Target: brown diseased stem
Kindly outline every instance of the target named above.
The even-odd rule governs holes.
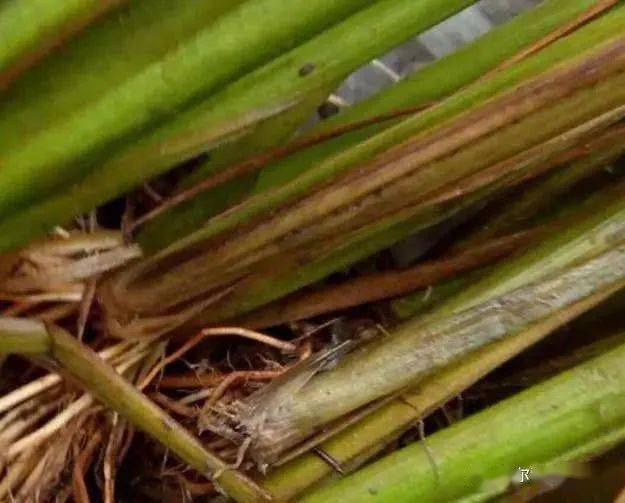
[[[427,108],[432,104],[427,104],[414,107],[393,111],[360,121],[335,127],[328,131],[316,134],[308,138],[294,142],[284,147],[274,149],[229,167],[195,184],[190,188],[177,193],[164,201],[158,206],[133,222],[128,232],[132,233],[138,228],[169,210],[197,196],[231,180],[256,171],[270,164],[305,149],[341,136],[350,132],[395,119],[415,114]]]
[[[391,298],[422,288],[426,288],[456,275],[488,264],[503,258],[516,251],[541,234],[544,229],[540,228],[495,239],[448,257],[423,263],[405,270],[377,273],[359,277],[341,284],[324,287],[292,296],[279,303],[257,311],[237,321],[236,324],[256,329],[264,328],[288,322],[304,319],[363,304]]]

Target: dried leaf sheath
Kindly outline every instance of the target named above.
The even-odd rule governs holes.
[[[531,467],[534,477],[570,471],[571,463],[583,461],[620,443],[625,437],[625,395],[623,365],[625,346],[620,346],[429,437],[422,443],[416,443],[391,455],[353,475],[301,499],[309,503],[331,501],[342,494],[349,494],[352,501],[369,500],[374,492],[378,501],[418,501],[429,502],[465,499],[486,501],[508,490],[519,467]]]
[[[250,431],[258,458],[264,462],[274,462],[280,453],[314,433],[325,424],[374,400],[395,393],[416,382],[432,371],[450,364],[462,355],[514,334],[594,294],[620,284],[625,280],[625,266],[622,243],[625,238],[625,214],[622,203],[618,201],[563,236],[556,236],[541,246],[502,266],[479,283],[443,305],[423,321],[418,319],[404,326],[391,336],[358,350],[344,360],[338,368],[316,376],[296,393],[284,395],[278,391],[256,403],[253,399],[243,413],[242,422]]]
[[[519,200],[506,206],[494,221],[487,222],[487,229],[470,238],[469,242],[462,241],[453,247],[459,252],[459,260],[465,252],[478,254],[485,261],[491,241],[483,241],[491,236],[502,236],[501,241],[523,239],[523,235],[503,236],[506,229],[514,230],[521,220],[528,218],[551,201],[551,196],[565,192],[574,182],[601,169],[606,162],[625,150],[625,126],[617,124],[589,141],[584,141],[556,156],[555,163],[553,156],[559,149],[568,147],[569,143],[598,127],[607,120],[612,121],[609,113],[603,119],[599,118],[512,158],[460,183],[451,184],[448,190],[443,189],[407,213],[415,215],[429,207],[442,207],[447,200],[452,201],[459,198],[464,192],[468,194],[490,179],[492,184],[483,195],[484,197],[503,186],[513,185],[526,178],[538,176],[542,170],[568,162],[574,163],[559,169],[546,181],[540,179],[532,191],[524,192]],[[269,326],[273,323],[290,321],[301,318],[305,312],[310,316],[329,312],[343,306],[356,305],[388,296],[392,292],[399,296],[403,284],[410,283],[411,271],[399,271],[357,279],[344,285],[332,286],[288,297],[257,312],[253,312],[239,319],[254,326]],[[417,276],[429,269],[425,263],[424,271],[418,266],[413,270]],[[503,180],[498,180],[498,173],[507,173]],[[495,239],[492,243],[496,249],[499,239]]]
[[[367,347],[351,355],[331,377],[321,374],[291,397],[280,395],[279,405],[271,400],[269,408],[252,406],[242,414],[241,420],[256,442],[254,447],[260,462],[271,462],[275,455],[314,433],[325,424],[374,400],[399,391],[438,368],[451,364],[462,356],[517,332],[549,315],[601,290],[623,282],[625,275],[625,248],[621,247],[550,281],[521,289],[463,312],[444,322],[428,324],[427,328],[409,333],[408,329],[401,330],[390,339],[383,339],[384,349]],[[343,386],[352,382],[355,386]]]
[[[604,291],[564,310],[525,331],[496,343],[465,357],[455,365],[437,371],[389,402],[383,404],[353,424],[349,424],[323,441],[320,448],[338,462],[348,474],[354,471],[386,448],[403,433],[413,427],[415,423],[438,409],[508,360],[523,352],[553,331],[603,302],[623,285],[618,285],[613,289]],[[262,483],[278,498],[286,500],[303,493],[320,482],[335,475],[333,469],[314,453],[308,452],[271,471]],[[317,438],[313,438],[309,444],[314,445]]]

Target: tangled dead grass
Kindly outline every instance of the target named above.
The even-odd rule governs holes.
[[[232,466],[252,469],[254,464],[244,459],[247,443],[243,436],[230,426],[234,405],[256,391],[261,385],[278,377],[312,355],[314,331],[306,324],[293,325],[293,332],[301,336],[290,342],[239,327],[206,328],[176,349],[177,342],[150,338],[140,341],[119,341],[107,333],[94,299],[97,282],[102,275],[139,256],[139,248],[124,243],[120,233],[91,229],[56,232],[51,238],[32,245],[1,260],[0,295],[3,316],[26,316],[60,324],[98,351],[99,355],[201,439],[205,445]],[[30,501],[47,499],[89,501],[92,485],[97,485],[106,502],[115,502],[116,474],[132,447],[135,437],[133,427],[116,414],[97,404],[89,394],[82,392],[66,379],[61,369],[51,367],[43,374],[33,363],[11,356],[11,367],[17,367],[22,374],[6,384],[7,391],[0,398],[0,500]],[[178,487],[185,500],[200,494],[216,494],[212,483],[169,458],[166,450],[153,446],[161,460],[159,464],[149,463],[142,477],[154,476],[169,481],[167,486]],[[232,345],[220,343],[226,337],[245,339],[249,343]],[[167,354],[169,344],[176,348]]]

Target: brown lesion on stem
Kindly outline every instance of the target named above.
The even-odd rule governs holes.
[[[364,275],[338,285],[322,287],[288,297],[278,303],[252,313],[238,320],[237,324],[258,329],[313,317],[356,306],[399,296],[421,288],[426,288],[459,274],[488,264],[503,258],[522,248],[540,235],[543,229],[534,229],[491,240],[485,243],[460,252],[452,256],[419,264],[409,269]]]
[[[575,64],[570,64],[538,77],[501,97],[492,100],[485,105],[454,120],[447,126],[417,136],[379,155],[372,161],[349,171],[323,184],[312,194],[292,205],[270,215],[265,222],[252,223],[254,235],[265,231],[269,235],[273,235],[272,227],[282,228],[278,220],[297,211],[304,213],[305,207],[315,214],[319,211],[325,211],[325,202],[335,198],[340,191],[349,191],[351,200],[348,205],[351,210],[361,197],[373,196],[402,177],[421,171],[430,163],[453,154],[468,143],[494,135],[506,124],[511,124],[554,100],[566,98],[586,86],[591,86],[607,76],[622,73],[625,41],[619,40],[609,44],[592,56]],[[216,253],[224,253],[230,240],[226,237],[212,242],[216,247]],[[306,231],[305,225],[300,225],[293,232],[300,235]],[[232,238],[245,230],[239,228]]]
[[[202,253],[202,264],[195,273],[211,279],[185,289],[180,293],[182,301],[202,289],[207,292],[220,286],[224,281],[236,280],[238,273],[248,274],[252,266],[270,255],[293,239],[298,242],[320,238],[315,232],[321,218],[332,219],[345,216],[336,212],[361,213],[363,203],[378,205],[382,202],[376,195],[402,182],[407,177],[415,177],[432,162],[448,157],[472,142],[492,136],[504,126],[511,124],[558,100],[565,98],[622,72],[625,55],[625,41],[619,39],[603,45],[599,50],[548,72],[489,102],[484,105],[453,120],[446,126],[421,134],[383,153],[370,162],[318,184],[313,192],[287,207],[277,208],[272,213],[252,218],[249,222],[181,251],[163,255],[142,263],[135,270],[142,278],[135,278],[134,288],[126,289],[124,295],[127,305],[133,305],[133,290],[154,289],[163,290],[163,283],[155,284],[149,278],[151,270],[162,269],[164,263],[179,263],[170,271],[168,291],[173,291],[174,269],[183,277],[197,261],[196,255]],[[159,299],[170,297],[160,294]],[[126,274],[134,275],[132,269]]]
[[[426,104],[419,106],[396,110],[364,120],[335,127],[331,129],[294,142],[284,147],[274,149],[229,167],[212,175],[189,188],[181,191],[163,201],[155,208],[135,220],[129,228],[127,233],[131,234],[149,221],[179,205],[197,196],[231,180],[256,171],[272,163],[276,162],[302,150],[339,137],[351,132],[367,128],[382,123],[416,114],[428,108],[434,104]]]

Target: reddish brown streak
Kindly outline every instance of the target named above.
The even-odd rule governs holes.
[[[288,297],[283,301],[260,310],[235,322],[247,327],[262,328],[308,318],[359,305],[391,298],[433,285],[458,274],[488,264],[509,255],[534,239],[541,233],[541,228],[492,240],[468,250],[464,250],[453,256],[420,264],[410,269],[365,275],[335,286],[323,287],[316,290]]]
[[[196,196],[228,181],[262,168],[273,162],[278,161],[297,152],[343,135],[350,132],[368,127],[383,122],[417,113],[433,105],[427,104],[415,107],[394,111],[361,121],[340,126],[330,130],[290,144],[285,147],[275,149],[266,153],[252,158],[221,171],[188,189],[174,195],[157,207],[132,223],[131,232],[168,210]]]

